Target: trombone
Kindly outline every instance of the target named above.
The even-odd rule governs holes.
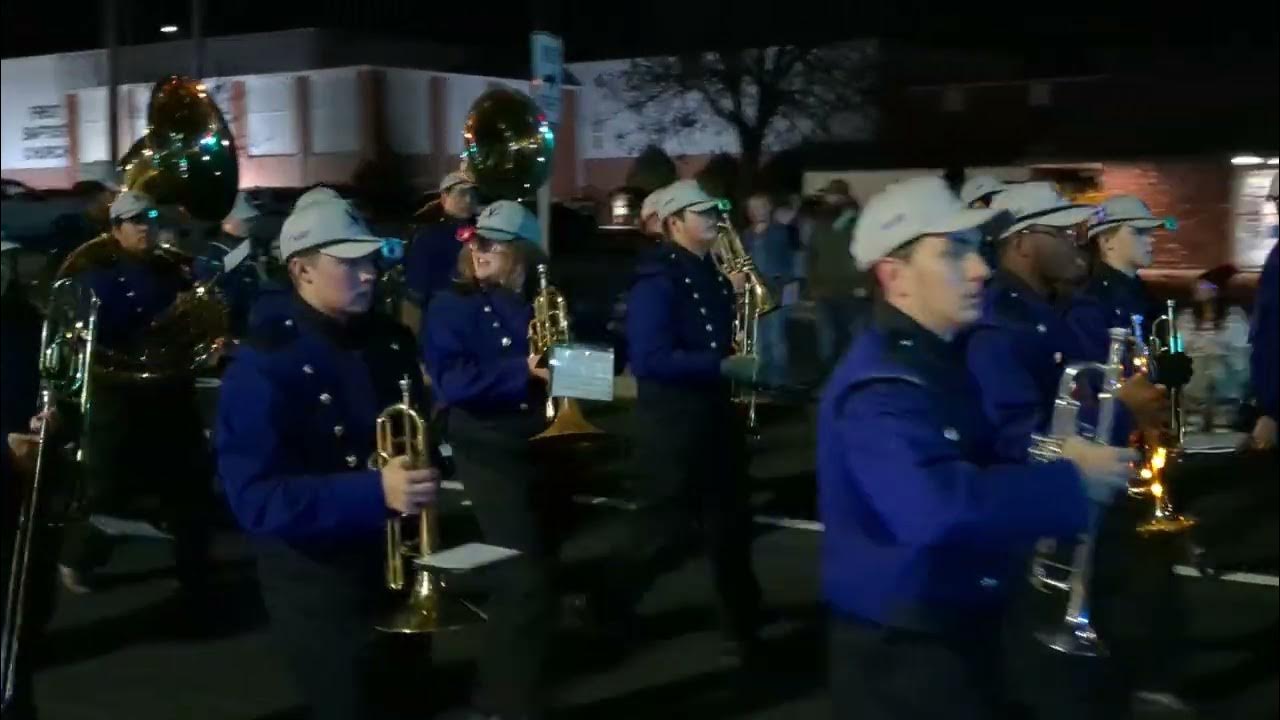
[[[82,424],[86,420],[91,406],[90,379],[97,332],[98,299],[90,292],[85,296],[81,287],[68,278],[52,284],[46,316],[43,323],[38,366],[42,385],[40,393],[41,418],[48,418],[59,402],[74,398],[79,408]],[[51,518],[42,489],[48,458],[50,431],[47,419],[41,421],[33,476],[19,510],[12,560],[6,588],[0,656],[3,692],[0,707],[7,708],[12,700],[19,661],[28,587],[31,582],[31,555],[37,526],[54,525],[59,518]],[[72,489],[63,516],[70,517],[80,511],[81,489],[77,483]],[[83,461],[83,443],[77,451],[76,461]]]
[[[377,630],[399,634],[421,634],[457,629],[482,620],[483,616],[468,604],[456,601],[443,595],[443,582],[426,566],[419,563],[405,602],[377,624]],[[394,458],[407,455],[413,468],[427,468],[428,458],[426,421],[411,405],[409,377],[405,375],[400,382],[401,401],[385,409],[376,420],[376,462],[378,469],[384,468]],[[405,516],[398,515],[386,521],[385,587],[398,593],[406,588],[406,565],[411,553],[407,552],[402,536],[402,524]],[[438,550],[438,523],[434,506],[429,506],[416,513],[418,529],[418,546],[415,559],[422,560]]]
[[[1097,657],[1106,652],[1091,621],[1091,605],[1089,592],[1092,576],[1093,553],[1101,516],[1100,508],[1093,506],[1090,511],[1087,529],[1080,537],[1074,549],[1071,566],[1067,568],[1050,560],[1042,548],[1031,563],[1030,583],[1042,592],[1063,591],[1069,593],[1065,613],[1059,625],[1036,632],[1036,639],[1053,650],[1074,656]],[[1107,363],[1076,363],[1067,367],[1060,382],[1048,436],[1033,435],[1029,455],[1033,461],[1048,462],[1061,458],[1061,447],[1066,438],[1080,434],[1078,420],[1081,403],[1075,396],[1080,373],[1094,370],[1102,372],[1103,383],[1097,395],[1099,408],[1093,441],[1103,443],[1109,438],[1114,424],[1116,392],[1119,387],[1129,335],[1125,328],[1111,328]],[[1053,578],[1050,569],[1068,569],[1066,579]]]
[[[533,303],[533,318],[530,322],[528,332],[529,347],[532,354],[541,355],[550,351],[553,346],[569,342],[571,337],[567,304],[563,294],[549,283],[547,264],[537,264],[540,289]],[[548,392],[546,416],[551,425],[533,437],[532,441],[546,441],[561,438],[587,439],[604,435],[604,431],[586,420],[577,401],[571,397],[552,398]]]

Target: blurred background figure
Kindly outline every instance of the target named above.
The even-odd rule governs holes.
[[[762,277],[782,299],[780,307],[759,319],[759,356],[762,362],[761,379],[767,384],[782,385],[789,379],[789,346],[787,333],[788,303],[784,289],[791,285],[795,253],[794,236],[788,227],[775,220],[773,199],[766,192],[758,191],[749,197],[747,207],[749,225],[742,237],[744,248],[751,257]]]
[[[479,202],[474,181],[463,172],[451,172],[442,179],[439,188],[439,197],[426,205],[414,217],[420,224],[414,233],[405,260],[405,285],[401,313],[402,322],[417,334],[431,298],[435,293],[448,287],[452,280],[462,245],[456,237],[460,226],[474,224]]]
[[[823,202],[814,212],[808,253],[807,278],[809,294],[815,305],[819,361],[824,375],[836,362],[850,342],[855,310],[855,290],[860,286],[854,264],[850,262],[850,245],[852,229],[859,212],[859,206],[851,196],[848,182],[837,179],[831,181],[822,191]]]
[[[1194,361],[1195,373],[1184,391],[1189,424],[1206,431],[1232,424],[1248,384],[1248,316],[1242,308],[1227,306],[1223,289],[1238,270],[1232,265],[1223,265],[1208,270],[1196,278],[1192,294],[1192,306],[1178,313],[1178,326],[1183,335],[1186,352]]]

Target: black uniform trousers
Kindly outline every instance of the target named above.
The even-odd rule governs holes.
[[[503,715],[536,718],[545,713],[548,659],[558,613],[554,578],[561,535],[557,521],[562,493],[550,483],[544,459],[527,439],[546,428],[540,411],[480,418],[454,408],[449,414],[449,440],[455,451],[458,473],[486,543],[517,550],[522,554],[484,569],[490,590],[474,705],[479,709]]]
[[[658,576],[684,563],[697,548],[704,548],[709,558],[725,638],[738,641],[754,639],[759,623],[761,592],[751,561],[752,523],[746,472],[746,422],[738,407],[721,390],[703,391],[651,385],[641,387],[635,411],[636,510],[624,516],[624,541],[610,566],[603,590],[605,607],[628,613],[640,602]]]
[[[982,614],[950,628],[925,631],[893,627],[832,615],[828,629],[828,665],[833,718],[837,720],[992,720],[1023,717],[1020,709],[1010,702],[1005,685],[1001,616]]]
[[[362,547],[305,553],[277,541],[261,541],[257,547],[259,581],[273,639],[280,649],[315,720],[408,720],[431,716],[432,694],[426,684],[430,669],[431,636],[387,634],[376,630],[376,620],[394,609],[396,598],[383,590],[381,547],[376,538]]]
[[[27,569],[27,582],[22,625],[11,706],[4,709],[5,720],[31,720],[38,717],[32,690],[34,670],[41,660],[40,653],[41,639],[55,612],[57,596],[56,568],[61,534],[58,528],[41,523],[33,534]],[[29,488],[29,479],[4,476],[4,503],[0,511],[0,573],[5,589],[9,587],[18,518],[22,502],[22,496]],[[46,477],[42,484],[46,492],[56,483],[58,477]]]
[[[84,513],[153,518],[173,535],[178,578],[185,589],[199,589],[207,579],[212,511],[211,461],[193,385],[189,380],[133,385],[111,383],[94,378],[90,415],[85,430]],[[114,545],[111,538],[86,521],[68,529],[61,563],[81,572],[92,571],[108,562]],[[146,508],[144,500],[158,499],[158,509]]]

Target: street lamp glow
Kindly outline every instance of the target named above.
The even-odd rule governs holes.
[[[1232,164],[1237,166],[1256,165],[1264,164],[1263,158],[1252,155],[1239,155],[1233,157],[1231,160]]]
[[[170,24],[171,25],[164,25],[160,27],[160,32],[167,34],[173,34],[178,32],[178,26]]]

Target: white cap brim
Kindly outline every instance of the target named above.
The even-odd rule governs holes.
[[[1118,218],[1116,219],[1109,219],[1090,227],[1088,231],[1089,237],[1093,237],[1099,233],[1111,228],[1126,225],[1139,229],[1155,229],[1163,227],[1166,224],[1164,220],[1153,218]]]
[[[363,238],[343,241],[324,246],[319,249],[322,253],[340,259],[355,259],[362,258],[373,253],[380,251],[383,245],[383,241],[375,238]]]
[[[18,249],[20,246],[16,243],[8,241],[0,241],[0,253],[6,252],[11,250]]]
[[[859,270],[868,270],[885,257],[902,247],[922,237],[933,235],[945,235],[977,229],[990,222],[1004,211],[985,208],[962,208],[953,213],[930,222],[915,231],[913,235],[891,247],[887,247],[875,253],[873,257],[859,258],[855,248],[856,240],[850,242],[849,249]]]
[[[1002,237],[1034,225],[1040,225],[1052,227],[1070,227],[1085,222],[1099,210],[1096,206],[1088,205],[1069,206],[1057,211],[1035,216],[1028,219],[1015,221],[1012,225],[1003,232]]]

